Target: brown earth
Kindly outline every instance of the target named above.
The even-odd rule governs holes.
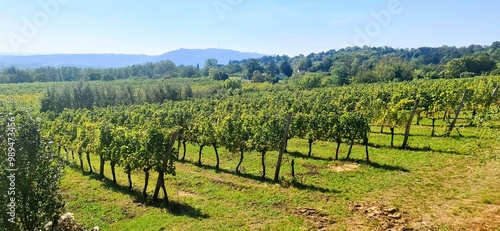
[[[330,169],[336,172],[341,172],[354,171],[358,169],[360,167],[359,164],[351,163],[343,163],[345,164],[337,165],[333,165],[329,166],[329,170]]]
[[[304,220],[314,228],[314,230],[333,230],[333,226],[336,222],[327,215],[315,209],[311,208],[297,208],[291,210],[293,214],[294,214],[305,219]]]
[[[365,230],[367,227],[374,226],[377,228],[369,230],[387,230],[391,231],[410,230],[415,230],[409,226],[411,222],[408,214],[399,210],[399,209],[393,206],[388,206],[380,204],[363,202],[354,202],[349,205],[350,210],[354,215],[346,219],[346,223],[350,226],[350,230]]]

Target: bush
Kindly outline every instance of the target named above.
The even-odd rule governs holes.
[[[59,214],[62,207],[62,201],[61,196],[58,192],[59,188],[59,181],[62,175],[63,164],[61,159],[54,149],[54,145],[46,138],[41,136],[39,121],[26,112],[19,111],[11,114],[0,111],[0,156],[0,166],[8,166],[12,169],[17,169],[10,171],[3,167],[0,170],[0,191],[8,193],[0,197],[0,204],[5,205],[10,213],[4,212],[0,215],[0,227],[4,227],[7,230],[37,230],[43,227],[44,222],[52,220],[55,215]],[[12,162],[9,157],[14,158]]]
[[[264,75],[259,71],[255,71],[252,76],[251,81],[254,83],[262,83],[266,81],[264,80],[266,80]]]
[[[214,68],[213,68],[209,70],[209,74],[210,78],[215,79],[213,80],[223,81],[227,80],[229,77],[229,75],[224,71]]]
[[[303,89],[312,89],[321,87],[322,80],[322,76],[318,74],[312,73],[307,73],[299,79],[299,86]]]
[[[226,89],[242,89],[242,84],[241,80],[237,80],[229,79],[224,81],[223,86]]]

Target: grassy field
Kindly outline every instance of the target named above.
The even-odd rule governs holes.
[[[283,179],[280,185],[271,182],[277,157],[277,152],[270,152],[266,157],[268,180],[260,180],[261,169],[259,153],[247,153],[243,162],[243,175],[237,176],[234,172],[239,156],[221,148],[221,171],[215,171],[215,155],[212,148],[205,148],[203,154],[203,167],[196,166],[198,147],[188,146],[187,162],[177,162],[177,176],[167,178],[166,184],[171,204],[165,208],[161,205],[143,201],[141,194],[144,176],[140,171],[132,175],[134,186],[133,191],[128,192],[126,175],[121,167],[117,171],[118,185],[112,185],[109,166],[104,170],[108,179],[101,180],[94,174],[82,174],[76,165],[68,165],[62,184],[62,192],[67,211],[73,212],[78,220],[88,227],[99,226],[103,230],[379,230],[411,228],[415,230],[500,230],[500,224],[500,141],[495,138],[498,131],[493,129],[460,128],[463,138],[454,133],[452,137],[430,137],[431,128],[425,120],[422,126],[413,126],[410,141],[411,150],[390,149],[390,135],[378,133],[381,128],[373,127],[370,136],[370,163],[364,162],[364,146],[354,146],[352,160],[333,160],[335,144],[327,142],[314,142],[312,157],[307,157],[307,140],[291,139],[288,149],[291,153],[285,154],[282,172]],[[395,145],[401,145],[403,130],[400,128],[396,130]],[[295,161],[296,182],[292,183],[290,162]],[[152,194],[156,180],[156,174],[152,173],[148,195]],[[98,173],[98,156],[92,156],[93,171]],[[341,148],[341,158],[345,157],[348,147],[344,143]],[[444,127],[439,127],[438,134],[443,133]]]

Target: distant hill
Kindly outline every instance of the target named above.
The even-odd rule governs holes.
[[[232,50],[218,49],[180,49],[178,50],[172,51],[153,58],[152,61],[157,62],[163,60],[171,60],[178,65],[194,65],[198,64],[202,67],[206,59],[212,58],[216,58],[219,64],[228,64],[232,60],[242,60],[252,58],[260,58],[266,55],[256,53],[242,52]]]
[[[205,60],[209,58],[216,58],[220,64],[226,64],[231,60],[242,60],[252,58],[260,58],[266,55],[256,53],[242,52],[232,50],[220,49],[179,49],[157,56],[139,55],[117,54],[66,54],[44,55],[4,55],[0,54],[0,67],[4,67],[13,66],[25,68],[33,68],[45,66],[52,66],[56,67],[67,66],[101,68],[113,68],[122,67],[149,62],[156,62],[164,60],[171,60],[177,65],[199,65],[203,67]]]
[[[97,68],[118,67],[122,67],[130,65],[144,63],[151,59],[151,57],[144,55],[127,55],[105,54],[60,54],[56,55],[32,55],[22,56],[0,55],[0,66],[14,66],[24,68],[33,68],[45,66],[61,67],[62,66],[89,67]]]

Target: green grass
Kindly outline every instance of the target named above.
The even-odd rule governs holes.
[[[430,123],[424,119],[422,126],[413,126],[410,139],[411,150],[390,149],[390,134],[379,134],[380,127],[373,127],[370,136],[370,163],[364,163],[364,147],[356,145],[353,150],[352,160],[333,160],[335,144],[328,142],[315,142],[313,146],[313,157],[307,157],[307,140],[293,139],[289,142],[289,154],[285,154],[282,175],[285,179],[280,185],[271,182],[277,157],[277,152],[271,152],[266,155],[267,181],[258,180],[261,172],[260,153],[247,153],[243,162],[241,177],[234,174],[239,157],[220,147],[221,161],[221,171],[215,171],[215,155],[213,149],[206,147],[203,152],[203,167],[196,166],[198,147],[188,145],[187,162],[177,162],[177,177],[167,176],[166,184],[171,204],[166,207],[148,201],[144,203],[140,195],[144,178],[142,172],[134,172],[133,177],[134,189],[130,193],[126,187],[127,183],[126,176],[121,168],[117,169],[118,185],[114,185],[109,179],[99,180],[96,175],[82,174],[77,167],[68,166],[62,182],[62,192],[67,210],[74,213],[76,218],[88,227],[99,226],[104,230],[301,230],[326,228],[332,230],[374,229],[379,227],[379,223],[365,216],[352,213],[348,206],[354,202],[366,202],[375,205],[395,206],[409,217],[406,226],[446,230],[466,229],[482,227],[488,230],[499,226],[499,220],[491,218],[500,215],[500,173],[498,140],[493,139],[498,130],[484,130],[473,128],[460,128],[461,138],[454,132],[451,137],[430,137],[431,126],[424,125]],[[317,223],[317,219],[297,212],[301,208],[312,208],[332,221],[326,225]],[[287,182],[291,181],[290,161],[294,158],[297,183],[288,187]],[[156,174],[152,172],[148,192],[151,197],[156,181]],[[403,129],[396,128],[395,145],[401,145]],[[342,143],[340,158],[345,158],[348,147]],[[98,156],[92,156],[93,167],[98,171]],[[444,134],[444,127],[437,127],[437,135]],[[105,175],[111,177],[109,165],[106,165]]]

